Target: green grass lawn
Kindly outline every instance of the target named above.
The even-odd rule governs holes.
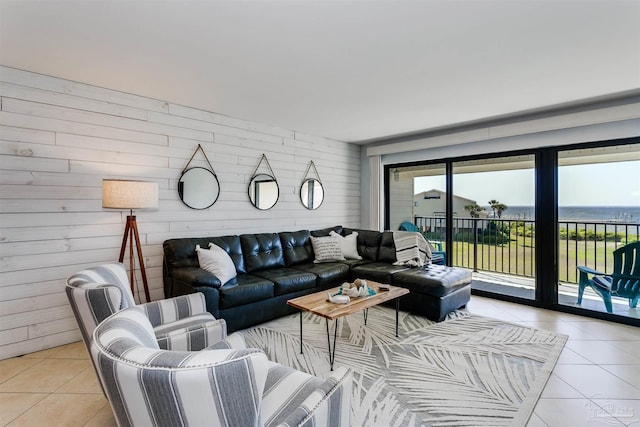
[[[577,266],[585,265],[606,273],[611,273],[613,266],[613,250],[623,245],[622,243],[593,241],[559,240],[558,253],[559,281],[570,283],[577,283],[578,277]],[[530,277],[535,277],[535,253],[534,248],[535,242],[531,237],[519,237],[506,244],[498,245],[478,244],[477,270],[492,271]],[[453,241],[453,265],[472,269],[474,265],[474,247],[472,243]]]

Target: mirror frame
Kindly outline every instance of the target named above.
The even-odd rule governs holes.
[[[220,195],[220,183],[218,179],[216,174],[211,170],[203,167],[198,166],[196,167],[192,167],[187,169],[183,171],[178,181],[178,192],[180,200],[188,207],[195,210],[202,210],[207,209],[214,205],[217,201]],[[194,207],[188,204],[184,199],[183,195],[184,191],[180,185],[185,175],[191,171],[196,169],[201,169],[211,174],[217,185],[218,189],[216,196],[212,203],[205,207]]]
[[[306,178],[302,183],[300,187],[300,200],[304,207],[309,210],[315,210],[319,208],[323,203],[325,198],[324,189],[324,187],[322,183],[319,179],[315,178]],[[322,198],[319,203],[315,206],[308,206],[306,203],[305,199],[303,197],[303,189],[306,184],[307,186],[310,181],[313,181],[320,185],[322,189]]]
[[[252,176],[249,182],[247,189],[249,200],[252,205],[257,209],[262,210],[270,210],[276,205],[279,200],[279,185],[276,178],[272,175],[264,173],[260,173],[262,174],[257,174]],[[271,178],[271,180],[263,182],[274,182],[276,186],[276,198],[273,204],[267,208],[263,208],[258,206],[252,197],[251,190],[252,183],[255,187],[254,179],[261,176],[263,176]],[[258,181],[261,182],[263,181]]]

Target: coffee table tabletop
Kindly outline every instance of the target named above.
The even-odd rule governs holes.
[[[366,326],[367,320],[368,308],[390,300],[396,299],[396,323],[395,327],[396,337],[398,336],[398,325],[399,297],[409,293],[409,289],[393,286],[389,286],[389,290],[380,290],[379,283],[367,280],[367,283],[370,288],[376,291],[376,295],[353,298],[351,298],[349,303],[345,304],[332,303],[328,301],[329,293],[334,294],[338,292],[340,288],[333,288],[296,298],[287,301],[287,304],[300,310],[300,353],[303,354],[303,326],[302,313],[306,311],[325,318],[328,344],[330,369],[333,370],[335,358],[336,340],[337,336],[338,324],[340,318],[360,311],[364,311],[364,322]],[[331,345],[329,326],[329,320],[334,320],[334,330],[333,345]]]
[[[334,294],[338,292],[340,288],[333,288],[296,298],[287,301],[287,304],[301,310],[311,312],[317,315],[331,320],[358,312],[359,311],[399,297],[409,293],[409,289],[393,286],[389,286],[389,291],[379,290],[379,283],[366,280],[369,287],[376,291],[376,295],[355,298],[351,298],[349,303],[345,304],[332,303],[328,301],[328,293]]]

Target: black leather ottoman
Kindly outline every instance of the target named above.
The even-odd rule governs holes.
[[[465,306],[470,299],[472,274],[470,270],[460,268],[435,265],[431,265],[426,268],[416,268],[392,274],[392,284],[406,288],[410,290],[410,295],[400,299],[400,309],[422,315],[433,320],[442,321],[449,312]]]

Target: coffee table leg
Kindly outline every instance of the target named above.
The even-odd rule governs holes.
[[[396,298],[396,337],[398,337],[398,328],[399,310],[399,298]]]
[[[325,318],[326,322],[326,326],[328,342],[329,358],[330,366],[330,370],[333,371],[333,367],[335,359],[336,340],[339,318],[335,319],[334,324],[334,330],[333,347],[332,349],[330,338],[330,334],[329,330],[328,319]]]
[[[300,354],[303,354],[303,346],[302,329],[302,311],[300,311],[300,317],[299,315],[300,323]]]
[[[364,322],[365,326],[367,324],[368,312],[368,308],[366,308],[363,310],[364,316]]]

